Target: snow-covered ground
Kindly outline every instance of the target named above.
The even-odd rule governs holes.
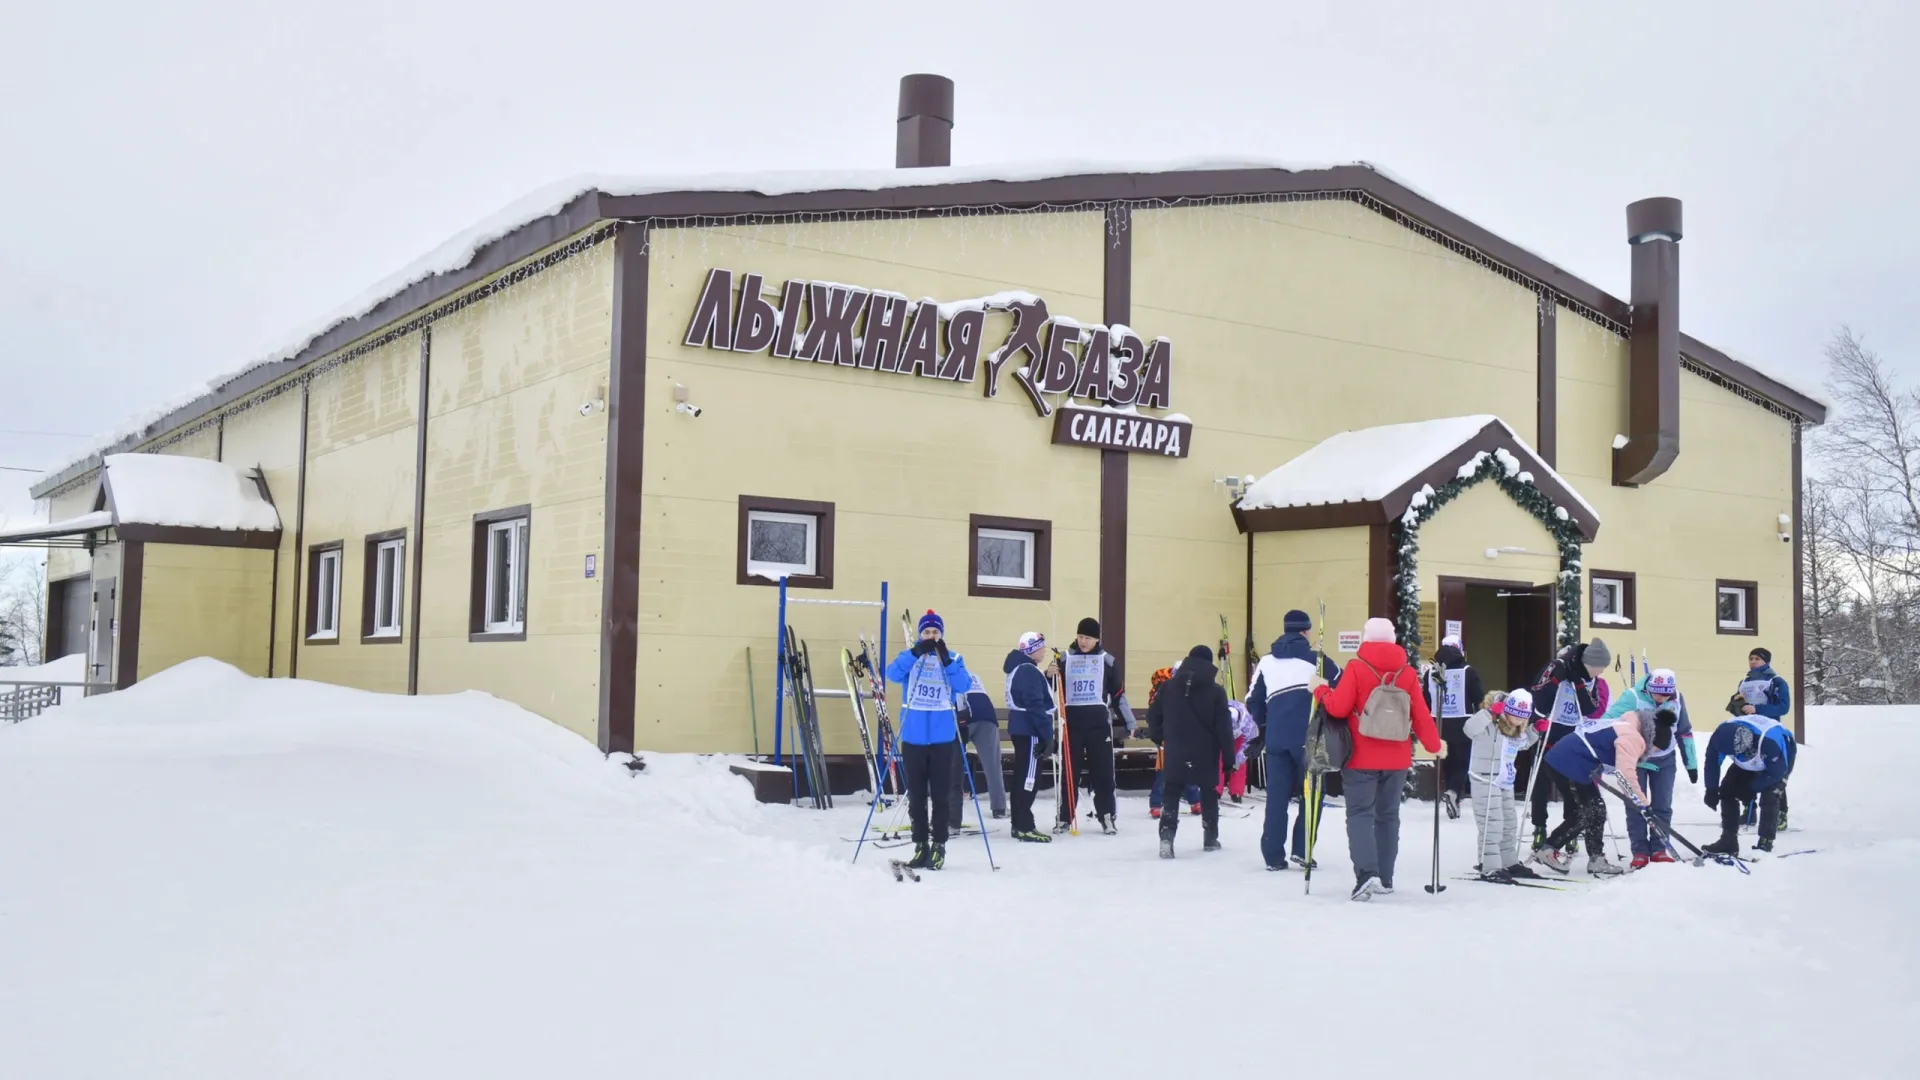
[[[850,800],[833,812],[757,805],[720,759],[653,756],[639,777],[548,722],[481,694],[406,700],[293,681],[259,681],[201,659],[121,693],[74,703],[0,732],[0,1077],[111,1078],[942,1076],[1198,1077],[1210,1074],[1357,1076],[1910,1076],[1920,1014],[1920,933],[1910,912],[1920,881],[1920,836],[1902,751],[1920,732],[1920,710],[1815,710],[1780,851],[1818,851],[1738,870],[1661,865],[1623,879],[1547,893],[1450,880],[1471,863],[1471,817],[1441,823],[1448,892],[1425,896],[1431,804],[1408,804],[1396,895],[1353,905],[1339,812],[1329,811],[1319,891],[1260,866],[1258,815],[1225,820],[1223,853],[1202,856],[1197,819],[1185,819],[1178,860],[1158,861],[1143,798],[1124,800],[1121,832],[1026,846],[994,834],[995,874],[977,837],[951,844],[948,871],[897,886],[875,851],[848,865],[864,810]],[[1681,787],[1678,821],[1698,841],[1713,835],[1696,788]]]

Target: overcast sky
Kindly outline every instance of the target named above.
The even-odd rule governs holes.
[[[1822,343],[1844,321],[1911,375],[1920,376],[1920,331],[1915,324],[1920,228],[1909,205],[1920,165],[1919,4],[1719,2],[1496,3],[1200,2],[645,3],[343,0],[308,7],[180,0],[173,5],[6,3],[0,15],[0,466],[54,468],[126,419],[282,344],[285,336],[524,192],[571,175],[890,166],[897,77],[930,70],[957,80],[956,165],[1063,158],[1146,159],[1233,155],[1379,163],[1450,208],[1623,297],[1627,293],[1624,204],[1654,194],[1685,200],[1681,300],[1686,331],[1736,352],[1816,377]],[[27,472],[0,472],[0,514],[29,515]]]

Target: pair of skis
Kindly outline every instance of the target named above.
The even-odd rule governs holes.
[[[799,640],[793,627],[789,624],[786,628],[788,680],[792,695],[802,760],[812,804],[817,809],[831,809],[832,803],[825,757],[820,733],[817,701],[808,651],[805,643]]]
[[[858,655],[842,648],[841,656],[849,694],[870,776],[874,798],[883,801],[889,793],[897,795],[905,791],[898,774],[895,738],[887,712],[884,686],[877,666],[873,660],[867,638],[862,633]],[[878,732],[877,746],[871,734],[859,682],[864,679],[868,684],[875,709]]]

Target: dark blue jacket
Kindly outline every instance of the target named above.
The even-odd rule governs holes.
[[[1258,663],[1246,702],[1249,712],[1261,729],[1269,749],[1286,750],[1304,750],[1312,700],[1309,684],[1317,659],[1321,675],[1330,686],[1338,682],[1339,667],[1323,655],[1317,657],[1303,633],[1285,633],[1270,645],[1270,654]]]
[[[1006,691],[1008,702],[1007,733],[1011,736],[1028,736],[1048,740],[1054,737],[1054,700],[1045,675],[1030,657],[1016,649],[1010,652],[1003,663],[1003,672],[1009,676]]]
[[[1764,681],[1769,684],[1766,690],[1766,700],[1755,704],[1755,712],[1782,721],[1791,711],[1791,692],[1786,680],[1775,673],[1768,664],[1748,672],[1741,680],[1742,690],[1749,683]]]
[[[1797,745],[1785,725],[1770,725],[1763,735],[1758,724],[1748,717],[1736,717],[1720,724],[1709,739],[1704,774],[1708,799],[1716,798],[1720,784],[1723,760],[1750,759],[1758,742],[1762,765],[1755,778],[1755,790],[1765,790],[1783,782],[1790,773],[1797,755]]]

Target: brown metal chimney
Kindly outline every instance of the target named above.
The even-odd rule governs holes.
[[[1658,197],[1636,201],[1627,207],[1628,240],[1632,247],[1628,441],[1614,451],[1614,484],[1633,487],[1655,480],[1670,468],[1679,455],[1679,388],[1678,243],[1682,237],[1682,206],[1678,198]]]
[[[896,149],[896,168],[909,168],[951,165],[951,138],[954,114],[954,83],[950,78],[932,74],[912,74],[901,78],[897,116]]]

